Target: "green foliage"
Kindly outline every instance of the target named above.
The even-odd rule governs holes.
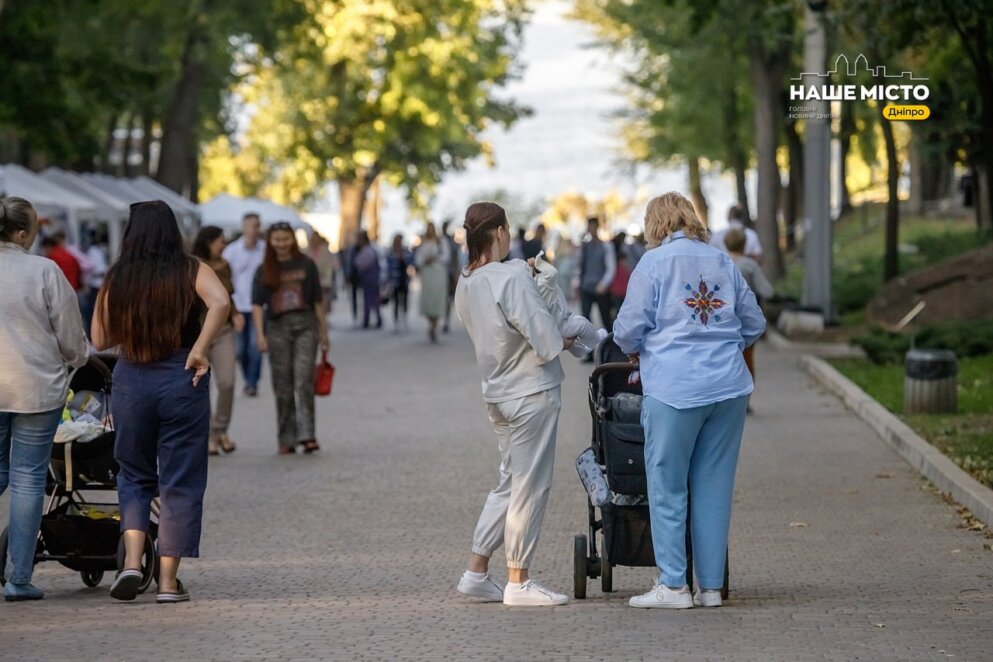
[[[916,347],[923,349],[951,349],[959,358],[993,354],[993,320],[978,320],[946,323],[926,326],[913,335],[913,342]],[[896,333],[874,328],[866,334],[854,338],[852,342],[865,350],[871,361],[878,364],[898,363],[903,361],[905,353],[910,349],[912,338],[910,333]]]
[[[527,111],[511,101],[498,98],[497,90],[513,76],[525,7],[520,0],[346,0],[339,2],[299,1],[308,14],[270,59],[260,63],[237,93],[255,115],[244,135],[237,138],[228,157],[242,160],[231,168],[249,191],[262,189],[287,202],[299,204],[317,192],[319,184],[331,180],[371,184],[381,173],[393,183],[405,187],[417,204],[446,171],[463,168],[468,160],[489,151],[479,134],[494,122],[508,126]],[[223,173],[226,169],[216,164],[210,166]]]
[[[627,157],[636,162],[664,163],[677,158],[689,159],[702,157],[731,167],[737,157],[747,165],[752,136],[751,101],[747,58],[732,14],[716,13],[703,20],[693,3],[686,0],[663,2],[655,0],[578,0],[576,15],[593,26],[604,43],[616,51],[632,56],[634,63],[626,73],[625,79],[630,108],[618,114],[624,122],[622,133]]]

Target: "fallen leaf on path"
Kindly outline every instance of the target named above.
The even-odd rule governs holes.
[[[961,550],[959,549],[953,549],[952,551],[951,549],[951,554],[957,554],[961,553]]]
[[[892,472],[884,472],[880,473],[877,473],[875,477],[881,479],[891,479],[896,477],[896,474]]]
[[[881,623],[874,623],[875,627],[880,628],[885,628],[886,626],[885,624]]]
[[[789,525],[792,528],[805,528],[809,525],[805,522],[790,522]]]

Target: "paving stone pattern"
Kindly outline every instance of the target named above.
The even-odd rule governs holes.
[[[993,557],[980,534],[963,530],[953,508],[925,488],[923,481],[868,428],[799,372],[794,355],[759,347],[760,378],[740,463],[731,545],[732,599],[719,610],[644,611],[627,608],[628,597],[651,586],[652,569],[616,567],[611,595],[591,582],[589,599],[550,609],[516,609],[464,599],[453,590],[465,562],[476,516],[496,476],[498,454],[483,408],[470,342],[458,326],[436,346],[428,345],[419,321],[408,334],[354,330],[340,311],[334,317],[332,358],[338,369],[333,397],[318,402],[318,434],[324,450],[314,456],[276,457],[274,403],[267,383],[256,400],[238,396],[232,433],[240,448],[233,455],[211,459],[201,560],[185,561],[181,574],[194,599],[186,605],[157,605],[149,594],[128,605],[108,598],[109,575],[99,589],[84,588],[77,574],[55,564],[41,565],[34,576],[48,597],[38,604],[0,604],[0,660],[345,660],[930,659],[993,660]],[[567,356],[555,481],[533,574],[553,589],[572,592],[572,536],[585,530],[585,498],[572,461],[590,441],[585,381],[590,368]],[[503,557],[496,556],[493,574],[504,581]],[[5,495],[0,522],[8,515]]]

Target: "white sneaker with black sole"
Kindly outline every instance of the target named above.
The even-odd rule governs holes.
[[[498,602],[503,601],[504,595],[503,588],[493,580],[488,574],[476,573],[471,573],[467,571],[463,573],[457,586],[457,591],[465,595],[472,597],[480,598],[488,602]]]
[[[722,607],[722,601],[721,590],[717,589],[705,589],[696,591],[693,599],[694,605],[702,607]]]
[[[526,582],[518,584],[508,582],[504,590],[503,603],[508,606],[551,606],[564,605],[569,602],[568,596],[551,591],[534,580],[530,580]]]
[[[678,590],[674,590],[658,582],[648,593],[632,597],[629,602],[630,607],[641,608],[657,608],[684,609],[693,607],[693,598],[686,585]]]

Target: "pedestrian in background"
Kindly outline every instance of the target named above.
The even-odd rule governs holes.
[[[392,246],[387,258],[388,281],[393,307],[394,331],[398,332],[402,327],[406,327],[408,318],[408,303],[410,276],[409,271],[414,263],[414,257],[412,253],[403,243],[403,235],[398,233],[393,238]]]
[[[0,568],[0,574],[6,575],[4,595],[6,601],[36,600],[44,598],[44,592],[31,584],[36,546],[42,515],[45,485],[53,441],[67,397],[70,369],[81,366],[87,360],[87,344],[76,295],[57,264],[50,260],[28,253],[38,233],[38,217],[30,203],[22,197],[0,198],[0,314],[0,354],[3,358],[3,368],[0,372],[0,496],[10,486],[11,492],[8,527],[7,554],[13,568],[10,575]]]
[[[707,244],[708,232],[688,199],[674,192],[652,199],[646,208],[645,225],[649,250],[632,273],[626,298],[614,326],[614,342],[639,365],[644,394],[641,420],[645,431],[645,459],[653,546],[660,575],[650,592],[631,598],[631,607],[660,608],[718,607],[721,603],[734,482],[748,398],[754,386],[741,352],[759,338],[767,325],[754,295],[728,255]],[[700,589],[694,597],[688,591],[686,542],[687,513],[692,537],[692,558]]]
[[[93,229],[89,229],[84,232],[83,251],[88,267],[83,277],[83,288],[79,296],[84,328],[88,335],[95,307],[96,297],[102,286],[104,278],[108,268],[108,258],[105,252],[105,247],[98,241],[97,232]]]
[[[564,339],[538,288],[526,262],[513,260],[505,263],[511,244],[510,228],[504,210],[496,203],[482,202],[471,205],[466,212],[465,228],[470,260],[460,280],[455,300],[458,313],[470,336],[483,379],[482,390],[502,458],[499,484],[488,496],[475,528],[469,563],[456,588],[460,593],[511,606],[552,606],[568,603],[568,596],[547,589],[529,576],[529,570],[536,548],[552,480],[557,426],[561,405],[561,385],[564,375],[558,355],[573,344],[574,339]],[[487,573],[491,555],[503,545],[508,567],[508,584],[502,588]]]
[[[235,337],[243,331],[246,319],[235,307],[232,300],[228,319],[209,347],[208,356],[216,397],[212,410],[208,451],[210,455],[217,455],[222,451],[229,453],[236,449],[236,445],[228,436],[234,400],[235,377],[237,357]],[[215,226],[204,226],[199,232],[193,244],[193,255],[211,267],[230,296],[234,290],[231,267],[222,256],[226,244],[222,229]]]
[[[713,233],[710,238],[710,245],[728,253],[725,238],[728,232],[735,230],[743,232],[745,236],[745,245],[743,254],[752,259],[760,265],[762,264],[762,246],[758,234],[754,229],[746,227],[743,220],[744,212],[739,205],[730,206],[727,217],[728,226],[720,231]]]
[[[448,250],[447,271],[447,281],[446,304],[442,331],[447,334],[450,330],[450,318],[454,300],[455,291],[461,269],[460,248],[454,237],[448,233],[449,221],[444,221],[442,225],[441,239],[446,245]]]
[[[233,299],[236,309],[246,320],[250,319],[252,311],[252,291],[255,274],[262,263],[266,248],[261,238],[261,223],[259,215],[255,213],[248,213],[243,216],[241,238],[227,246],[222,255],[231,267],[234,290]],[[237,337],[237,349],[244,381],[244,394],[250,397],[256,396],[262,367],[262,358],[258,351],[254,325],[246,322]]]
[[[740,228],[732,228],[726,233],[724,238],[726,250],[741,273],[749,287],[756,295],[760,304],[765,300],[772,298],[774,294],[774,288],[768,280],[757,262],[744,254],[747,243],[746,233]],[[744,349],[744,359],[754,381],[755,376],[754,345],[750,345]]]
[[[271,226],[266,233],[266,248],[263,263],[255,277],[253,296],[253,319],[260,353],[269,353],[277,414],[279,455],[293,454],[297,445],[302,445],[304,453],[311,453],[320,449],[315,437],[314,387],[316,350],[319,346],[324,351],[329,351],[329,339],[317,267],[311,259],[300,252],[291,224],[280,221]]]
[[[539,222],[535,228],[531,239],[524,239],[522,249],[523,259],[528,260],[533,259],[544,250],[545,232],[545,226]]]
[[[615,252],[612,244],[601,240],[599,236],[599,219],[591,216],[587,221],[587,236],[581,248],[579,261],[580,275],[580,282],[579,286],[582,316],[591,320],[592,307],[596,304],[604,328],[610,331],[613,326],[610,311],[610,296],[609,289],[614,277],[616,266]],[[593,362],[592,352],[587,358],[585,362]]]
[[[428,319],[429,327],[429,340],[433,343],[437,343],[437,327],[439,319],[445,314],[448,284],[448,273],[450,256],[447,243],[440,238],[434,225],[429,222],[416,254],[416,258],[421,286],[419,304],[420,313]]]
[[[327,240],[319,233],[315,231],[310,238],[309,251],[310,257],[318,268],[319,279],[321,284],[322,295],[325,311],[330,313],[332,304],[334,275],[337,265],[337,258],[329,249]]]
[[[363,292],[363,318],[362,329],[369,329],[372,317],[376,319],[375,328],[380,329],[382,325],[381,303],[381,279],[380,256],[375,246],[370,240],[367,232],[363,230],[359,232],[356,246],[357,250],[354,260],[354,266]]]
[[[60,230],[42,239],[41,243],[43,254],[49,259],[55,262],[63,273],[73,290],[78,293],[82,288],[82,268],[80,262],[66,247],[66,234]]]
[[[212,269],[184,251],[182,237],[174,213],[166,203],[158,200],[132,204],[119,258],[108,273],[98,299],[92,330],[93,345],[100,351],[119,345],[121,357],[114,367],[112,411],[116,431],[115,458],[119,466],[118,493],[125,550],[124,567],[111,586],[110,596],[120,600],[134,600],[141,582],[141,562],[154,496],[160,496],[157,546],[159,567],[157,603],[189,601],[189,594],[177,576],[181,557],[199,557],[204,492],[206,488],[210,409],[208,352],[212,342],[230,318],[230,295]]]

